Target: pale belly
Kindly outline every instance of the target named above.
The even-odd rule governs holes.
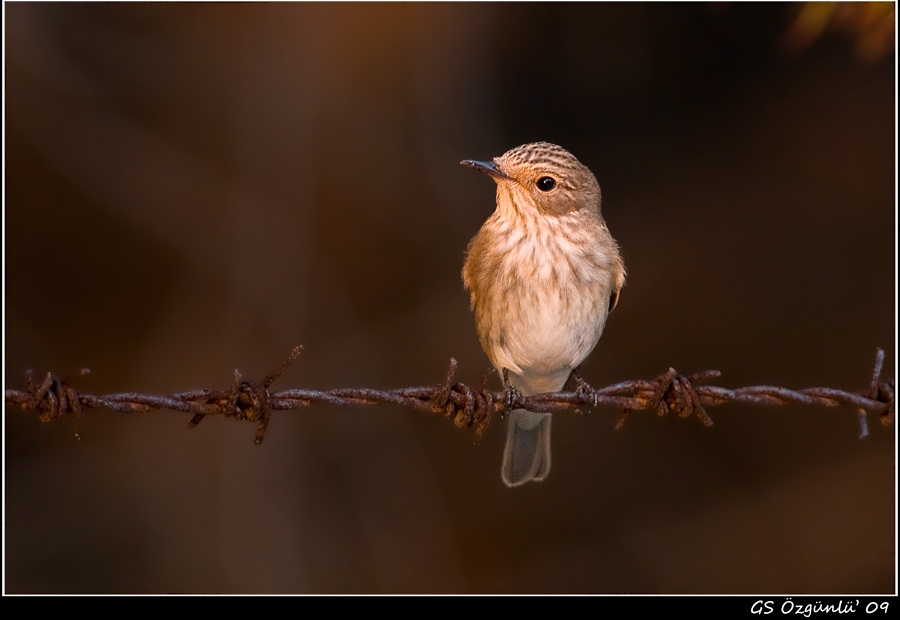
[[[529,392],[555,391],[562,388],[571,371],[583,362],[597,344],[603,329],[608,309],[608,295],[600,283],[590,290],[573,291],[565,287],[555,294],[548,294],[534,290],[507,292],[506,306],[508,310],[503,316],[494,316],[484,332],[492,341],[484,348],[491,353],[492,362],[499,369],[506,368],[523,378],[528,385],[521,385],[523,381],[513,381]]]

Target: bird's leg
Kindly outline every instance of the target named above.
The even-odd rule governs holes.
[[[594,398],[594,390],[587,381],[582,378],[578,372],[578,366],[571,372],[571,377],[575,384],[575,394],[587,404],[597,405]]]
[[[502,373],[502,377],[506,391],[507,401],[505,410],[502,412],[501,417],[505,417],[507,413],[511,411],[514,407],[514,403],[522,397],[522,393],[512,384],[509,378],[509,372],[508,368],[503,368]]]

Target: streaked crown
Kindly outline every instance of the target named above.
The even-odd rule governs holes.
[[[562,171],[579,171],[585,169],[584,165],[571,153],[558,145],[546,142],[535,142],[522,145],[511,149],[498,158],[511,165],[547,166]]]

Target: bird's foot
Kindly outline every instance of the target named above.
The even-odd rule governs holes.
[[[575,384],[575,392],[579,399],[583,401],[586,404],[593,406],[597,406],[595,390],[591,387],[589,383],[580,376],[576,370],[573,370],[571,377]]]
[[[505,418],[508,413],[515,408],[518,408],[515,403],[523,398],[523,394],[511,382],[509,378],[509,373],[508,369],[504,368],[502,374],[503,381],[505,386],[507,399],[506,403],[506,407],[501,414],[501,418]]]

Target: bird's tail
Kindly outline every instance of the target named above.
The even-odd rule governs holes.
[[[551,414],[534,413],[521,408],[510,412],[508,423],[508,431],[502,466],[502,479],[507,486],[514,487],[530,481],[542,481],[549,475],[551,463],[550,429],[551,431]]]

